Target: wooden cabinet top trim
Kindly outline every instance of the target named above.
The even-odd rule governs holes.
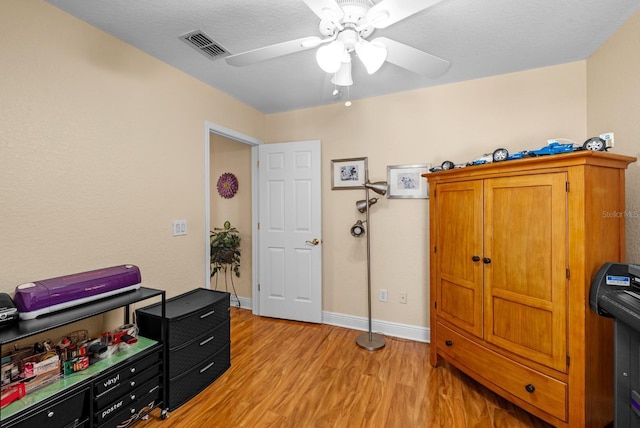
[[[522,171],[530,172],[536,170],[589,165],[622,169],[626,169],[629,164],[638,160],[634,157],[604,152],[590,151],[586,150],[570,153],[544,156],[520,159],[486,164],[430,173],[422,174],[430,183],[452,179],[469,178],[473,178],[483,176],[491,176],[496,174],[515,173]]]

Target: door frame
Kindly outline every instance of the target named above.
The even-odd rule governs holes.
[[[258,166],[258,147],[264,143],[263,141],[209,121],[205,121],[204,150],[204,227],[205,236],[204,243],[205,248],[204,269],[204,288],[210,288],[210,244],[211,216],[211,186],[210,155],[211,133],[220,136],[251,146],[251,161],[252,229],[252,310],[253,314],[259,314],[259,310],[258,287],[259,263],[258,251],[259,247],[258,221],[259,205]]]

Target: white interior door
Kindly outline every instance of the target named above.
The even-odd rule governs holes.
[[[322,277],[321,212],[321,149],[320,140],[289,143],[266,144],[259,146],[259,280],[259,299],[260,315],[279,318],[318,323],[322,322]]]

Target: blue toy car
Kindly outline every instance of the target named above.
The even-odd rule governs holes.
[[[528,150],[527,155],[532,156],[536,156],[551,155],[555,154],[572,152],[576,150],[576,146],[572,143],[559,143],[556,141],[551,141],[548,145],[541,148],[541,149],[529,151]],[[582,148],[578,148],[579,151]]]
[[[562,153],[565,153],[582,150],[601,151],[605,151],[607,148],[606,141],[598,136],[587,140],[581,145],[572,142],[568,143],[560,143],[554,140],[547,145],[538,150],[535,150],[527,152],[527,156],[535,156],[550,155]]]
[[[507,156],[507,160],[510,160],[521,159],[528,156],[528,151],[524,150],[526,151],[521,151],[516,153],[510,154]]]

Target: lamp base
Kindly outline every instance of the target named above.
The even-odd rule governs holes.
[[[358,346],[367,350],[372,351],[380,349],[384,347],[386,343],[384,338],[380,335],[372,333],[367,332],[360,335],[356,338],[356,342]]]

